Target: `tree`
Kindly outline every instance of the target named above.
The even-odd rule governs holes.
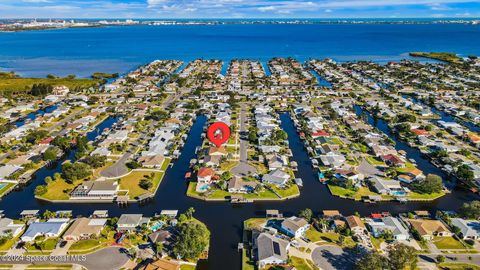
[[[376,252],[367,253],[361,258],[357,261],[355,269],[359,270],[381,270],[388,269],[388,259],[385,257]]]
[[[34,193],[36,196],[40,196],[44,194],[48,191],[48,188],[44,185],[38,185],[35,189]]]
[[[150,189],[153,185],[152,181],[149,179],[145,178],[141,180],[140,179],[139,185],[141,188],[146,190]]]
[[[437,193],[442,191],[443,189],[443,184],[442,179],[440,176],[433,174],[428,174],[426,178],[422,181],[417,183],[413,183],[411,186],[414,191],[419,193],[426,194]]]
[[[47,220],[55,217],[56,215],[55,213],[49,210],[46,210],[42,215],[43,219]]]
[[[233,174],[231,172],[227,171],[226,171],[223,173],[222,174],[220,178],[223,181],[229,181],[232,177],[233,179]]]
[[[107,158],[106,156],[94,155],[92,156],[87,156],[81,161],[89,165],[94,168],[99,168],[105,165]]]
[[[468,165],[464,164],[461,164],[457,169],[457,176],[460,180],[464,181],[467,185],[472,185],[474,180],[474,174],[472,170],[470,169]]]
[[[53,161],[57,159],[58,152],[56,148],[52,147],[49,147],[43,154],[43,160],[48,161]]]
[[[194,259],[198,258],[203,251],[207,248],[209,241],[210,237],[210,233],[204,224],[195,222],[188,222],[182,223],[178,226],[178,237],[176,243],[174,243],[173,250],[174,254],[184,259]]]
[[[192,219],[193,218],[193,214],[195,211],[196,210],[192,207],[189,207],[185,213],[185,215],[186,215],[188,219]]]
[[[64,151],[68,150],[71,146],[71,141],[69,138],[65,137],[57,136],[52,140],[51,144],[58,147]]]
[[[312,218],[313,214],[312,210],[308,208],[301,210],[298,215],[306,220],[308,221],[306,222],[310,222]]]
[[[389,260],[388,261],[391,269],[404,269],[408,266],[411,269],[415,269],[418,260],[415,248],[404,244],[399,243],[391,247],[388,251],[388,256]]]
[[[93,173],[92,172],[91,168],[87,164],[80,162],[70,163],[68,162],[62,165],[62,175],[66,182],[71,183],[78,179],[83,179],[91,175]]]
[[[25,137],[26,142],[33,144],[35,144],[46,137],[47,137],[49,132],[46,130],[30,130],[26,136]]]
[[[479,219],[480,217],[480,201],[476,200],[468,203],[464,203],[462,206],[459,210],[459,214],[463,217],[469,219]]]
[[[438,255],[436,258],[437,263],[441,263],[445,262],[445,256],[442,255]]]
[[[142,166],[141,165],[141,164],[137,161],[133,160],[127,163],[126,164],[127,167],[131,169],[136,169]]]

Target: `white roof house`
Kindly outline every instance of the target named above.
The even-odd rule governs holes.
[[[467,220],[460,218],[453,218],[451,219],[452,225],[453,225],[459,228],[463,237],[463,239],[471,239],[475,240],[480,238],[480,221],[472,220]]]
[[[25,242],[29,242],[34,240],[38,236],[42,235],[48,237],[58,237],[67,227],[69,223],[69,219],[51,219],[45,222],[37,221],[30,224],[25,233],[21,236],[21,240]]]

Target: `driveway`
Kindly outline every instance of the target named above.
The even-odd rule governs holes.
[[[311,256],[313,261],[315,265],[323,270],[349,270],[354,269],[355,255],[352,250],[346,251],[341,248],[336,246],[327,245],[318,247],[312,252]]]
[[[125,165],[132,155],[132,153],[128,152],[127,151],[116,163],[102,171],[100,174],[104,177],[111,178],[118,177],[124,175],[128,173],[128,169]]]

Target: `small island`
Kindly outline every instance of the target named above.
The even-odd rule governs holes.
[[[463,60],[454,53],[442,52],[410,52],[409,55],[413,57],[417,57],[428,58],[442,61],[452,63],[459,63]]]

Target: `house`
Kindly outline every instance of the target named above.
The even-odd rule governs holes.
[[[276,185],[277,186],[282,187],[286,186],[290,178],[290,174],[286,173],[279,169],[275,169],[277,170],[272,171],[267,174],[263,175],[262,180],[263,183],[267,183]]]
[[[227,156],[228,154],[227,150],[222,146],[218,147],[210,147],[208,150],[208,155],[211,156]]]
[[[289,242],[283,239],[281,239],[267,233],[260,233],[254,240],[254,250],[256,250],[258,261],[258,265],[259,269],[261,269],[268,265],[275,265],[286,264],[288,260],[288,254]]]
[[[33,218],[38,216],[39,210],[23,210],[20,214],[21,217],[24,218]]]
[[[30,224],[27,229],[25,233],[21,236],[21,240],[25,242],[29,242],[34,240],[37,236],[54,237],[59,237],[61,234],[67,227],[69,223],[69,219],[49,219],[48,221],[44,222],[37,220]]]
[[[18,236],[24,229],[25,228],[25,224],[21,223],[22,224],[15,224],[13,220],[11,219],[2,217],[1,219],[0,217],[0,237],[7,236],[14,238]]]
[[[480,239],[480,221],[476,220],[465,220],[461,218],[452,218],[451,221],[453,226],[457,226],[460,230],[461,236],[464,240],[470,239],[475,240]]]
[[[159,154],[160,155],[143,156],[139,157],[137,161],[142,164],[143,167],[152,168],[160,168],[163,164],[165,160],[165,158],[163,155]]]
[[[360,217],[353,215],[346,217],[346,221],[348,226],[353,233],[358,234],[362,234],[365,232],[366,228],[365,224],[363,222],[360,218]]]
[[[402,167],[406,164],[405,163],[401,158],[396,155],[392,154],[389,154],[381,156],[381,158],[387,165],[392,166],[397,166]]]
[[[378,193],[383,194],[388,194],[394,196],[404,196],[407,194],[406,193],[402,186],[401,186],[399,181],[391,180],[385,180],[378,177],[373,177],[369,178],[369,180],[372,185],[374,190]]]
[[[287,158],[276,154],[266,155],[269,170],[281,169],[282,168],[288,164]]]
[[[73,190],[70,195],[72,199],[98,199],[102,200],[103,199],[110,200],[114,198],[119,190],[119,186],[117,180],[99,180],[95,181],[86,181],[84,182]]]
[[[117,231],[133,231],[137,229],[139,227],[144,224],[148,224],[149,220],[148,218],[144,218],[142,214],[122,214],[118,220],[117,223]]]
[[[228,192],[233,193],[248,193],[253,191],[257,185],[257,183],[253,181],[244,181],[240,178],[238,177],[234,177],[228,181]]]
[[[288,236],[292,237],[299,238],[303,236],[310,226],[306,220],[302,218],[294,216],[291,217],[286,219],[281,222],[281,228],[285,231]]]
[[[434,236],[452,236],[453,234],[442,222],[438,220],[420,219],[410,219],[408,221],[413,229],[415,229],[423,239],[428,240],[432,240]]]
[[[198,170],[197,175],[197,180],[196,191],[199,192],[204,192],[208,189],[213,177],[215,173],[215,171],[211,168],[203,167]]]
[[[156,244],[161,243],[165,245],[163,246],[167,246],[173,242],[175,242],[175,239],[171,232],[167,230],[164,230],[160,229],[148,235],[148,237],[151,243]]]
[[[422,171],[416,168],[407,168],[403,169],[401,174],[397,176],[399,181],[410,184],[411,183],[415,181],[420,181],[425,179],[425,176]]]
[[[72,224],[67,230],[62,237],[65,240],[72,240],[76,241],[84,239],[89,239],[92,237],[98,237],[108,219],[92,219],[82,217],[84,218],[79,218],[75,220]]]
[[[0,180],[5,180],[9,177],[8,176],[23,168],[21,166],[13,165],[6,165],[0,167]]]
[[[388,217],[369,219],[366,222],[373,236],[377,238],[381,236],[385,231],[391,232],[395,240],[406,240],[410,239],[410,235],[406,227],[400,219],[394,217],[386,216]]]
[[[342,166],[346,161],[346,159],[344,155],[339,153],[331,152],[324,155],[320,155],[320,160],[323,165],[328,167],[337,168]]]

